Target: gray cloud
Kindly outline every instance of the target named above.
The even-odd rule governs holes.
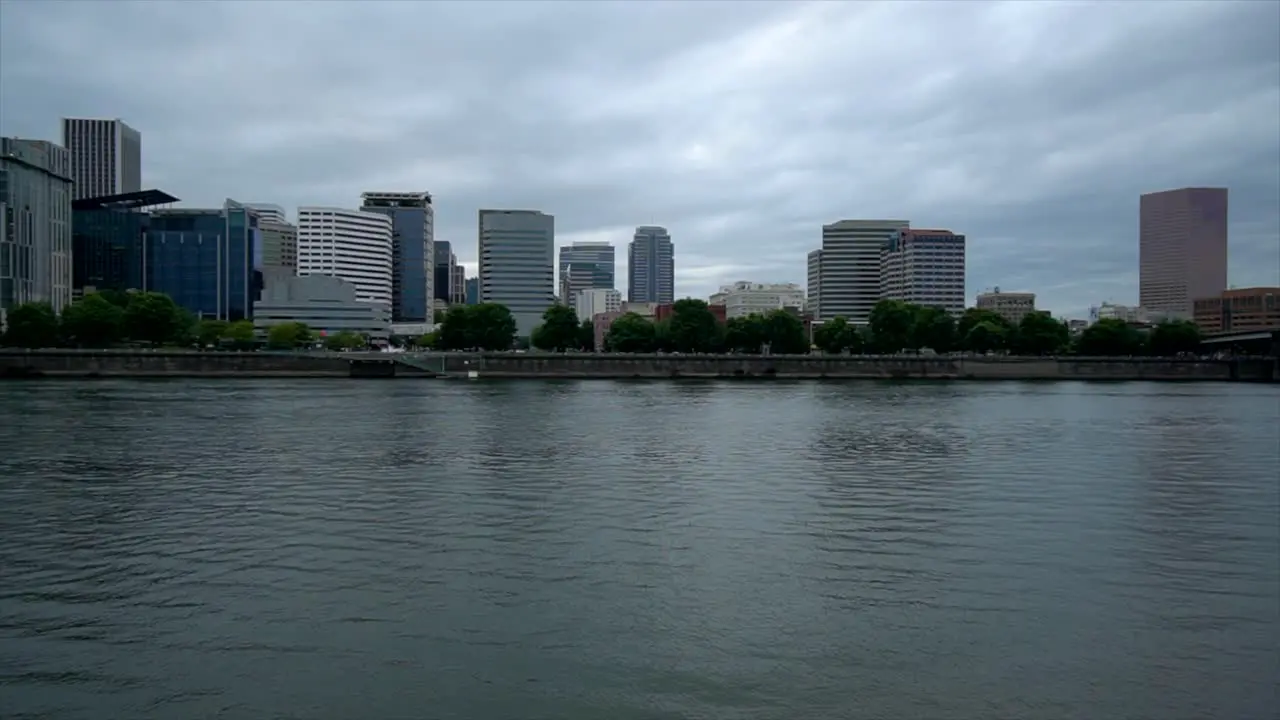
[[[677,292],[704,296],[721,283],[739,279],[804,281],[806,252],[819,244],[821,224],[845,217],[896,217],[966,233],[970,239],[969,293],[993,286],[1039,292],[1043,306],[1075,316],[1099,301],[1136,302],[1138,194],[1187,184],[1231,187],[1231,283],[1280,284],[1280,4],[1272,2],[941,3],[489,2],[76,3],[11,0],[0,5],[0,133],[56,139],[58,116],[121,116],[144,133],[144,181],[200,206],[224,199],[354,206],[365,189],[428,189],[436,196],[438,238],[452,241],[463,262],[474,261],[477,207],[529,207],[556,214],[559,240],[608,239],[624,247],[635,224],[664,224],[677,242]]]

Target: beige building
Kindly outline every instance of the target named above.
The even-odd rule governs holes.
[[[625,301],[621,303],[620,314],[633,313],[650,320],[655,319],[659,304],[655,302],[635,302]]]
[[[622,308],[621,292],[615,289],[595,289],[584,289],[577,292],[574,298],[575,302],[575,313],[580,320],[590,319],[601,313],[616,313]]]
[[[1035,294],[1022,292],[1002,292],[998,287],[992,291],[977,294],[976,308],[993,311],[1014,325],[1018,325],[1025,316],[1035,311]]]

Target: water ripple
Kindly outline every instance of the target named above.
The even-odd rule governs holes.
[[[393,383],[266,381],[135,381],[0,383],[0,716],[26,718],[781,718],[1273,718],[1280,715],[1280,482],[1280,392],[1270,386],[1030,383],[986,384],[626,382]]]

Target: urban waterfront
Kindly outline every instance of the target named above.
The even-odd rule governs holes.
[[[1280,666],[1280,387],[1192,383],[594,382],[387,383],[332,380],[104,380],[0,383],[0,705],[6,718],[819,718],[1272,718],[1277,713]]]

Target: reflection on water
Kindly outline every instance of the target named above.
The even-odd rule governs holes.
[[[390,383],[324,381],[0,383],[0,716],[63,718],[995,718],[1275,718],[1280,639],[1280,391],[1232,385],[617,382]]]

